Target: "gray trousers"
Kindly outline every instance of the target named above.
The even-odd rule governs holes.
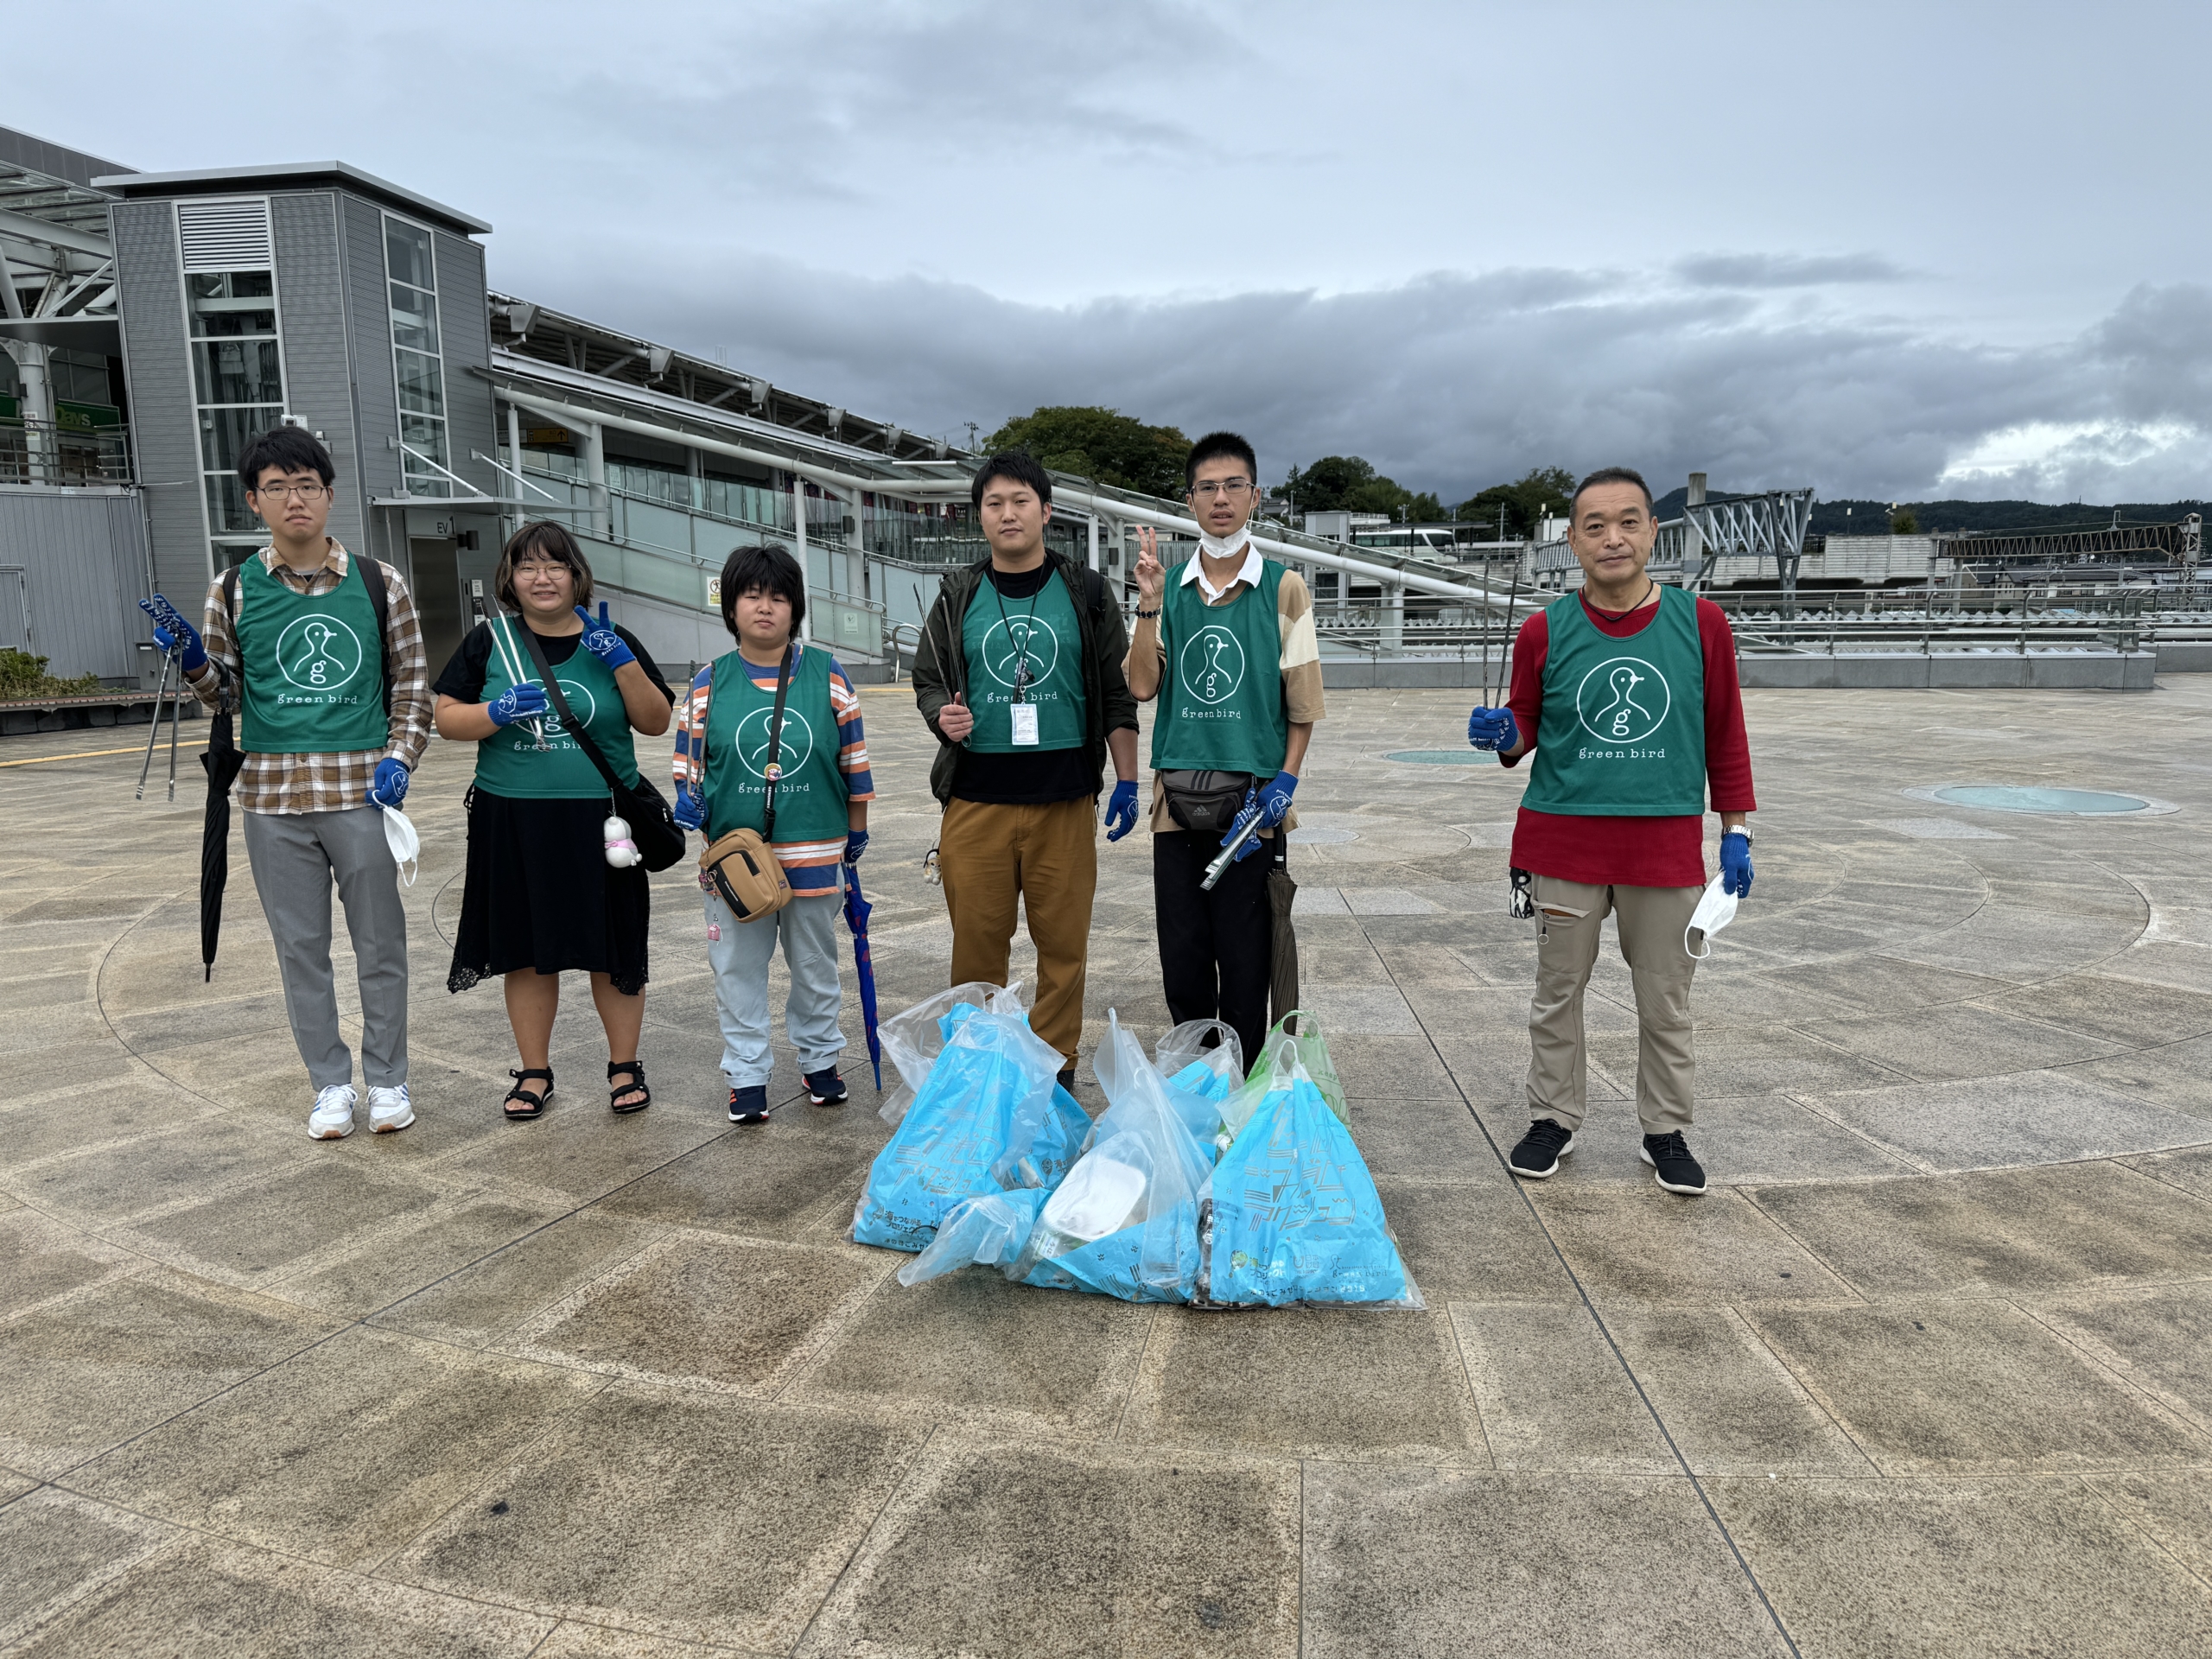
[[[715,893],[702,895],[706,921],[721,937],[709,937],[709,950],[724,1046],[721,1067],[732,1089],[767,1085],[774,1068],[770,1045],[769,969],[779,938],[791,981],[785,1014],[786,1032],[804,1073],[833,1067],[845,1045],[840,1025],[842,995],[836,934],[842,907],[836,896],[795,897],[779,911],[750,922],[738,921]]]
[[[276,947],[289,1025],[316,1090],[352,1082],[352,1057],[340,1034],[332,963],[331,887],[334,877],[356,958],[364,1030],[363,1081],[369,1087],[403,1085],[407,1080],[406,1028],[408,983],[405,916],[398,893],[397,864],[387,843],[379,810],[366,807],[302,814],[244,813],[244,834],[254,881]]]
[[[1531,1116],[1551,1119],[1572,1131],[1580,1127],[1586,1103],[1586,1062],[1583,1012],[1585,989],[1598,955],[1602,924],[1609,911],[1617,914],[1622,956],[1630,969],[1639,1028],[1637,1084],[1638,1117],[1644,1134],[1663,1134],[1691,1124],[1694,1095],[1694,1028],[1688,1000],[1696,963],[1684,950],[1684,934],[1703,887],[1668,888],[1586,885],[1538,874],[1534,886],[1539,931],[1537,982],[1530,1014],[1531,1063],[1527,1090]]]

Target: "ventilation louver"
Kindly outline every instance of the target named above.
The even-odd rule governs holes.
[[[184,270],[187,273],[272,269],[274,260],[267,200],[254,198],[179,203],[177,210]]]

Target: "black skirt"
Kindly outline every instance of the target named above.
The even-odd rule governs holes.
[[[468,834],[465,885],[448,989],[457,994],[486,978],[527,968],[548,974],[572,970],[607,973],[616,990],[638,995],[648,980],[649,884],[642,867],[617,870],[605,862],[603,824],[612,808],[607,799],[521,799],[500,797],[472,786],[468,799]]]

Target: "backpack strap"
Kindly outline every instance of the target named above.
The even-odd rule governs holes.
[[[390,636],[388,591],[381,563],[372,556],[356,556],[348,551],[348,557],[357,562],[375,613],[380,645],[383,672],[383,705],[388,718],[391,709],[394,693],[394,678]]]

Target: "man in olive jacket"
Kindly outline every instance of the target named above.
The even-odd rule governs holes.
[[[917,651],[913,677],[918,709],[942,746],[931,768],[931,788],[944,810],[938,859],[955,935],[950,982],[1005,984],[1019,900],[1039,960],[1031,1027],[1063,1056],[1062,1083],[1071,1083],[1082,1030],[1088,937],[1096,880],[1096,801],[1109,753],[1118,778],[1107,810],[1109,840],[1118,841],[1135,824],[1137,707],[1122,674],[1128,639],[1121,611],[1101,576],[1045,550],[1052,490],[1049,474],[1029,455],[995,455],[975,477],[970,496],[991,556],[944,577]]]

